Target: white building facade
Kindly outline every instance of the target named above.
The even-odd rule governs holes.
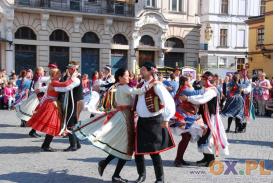
[[[17,73],[23,69],[29,68],[33,69],[38,66],[46,67],[50,63],[56,63],[63,71],[70,60],[80,61],[81,65],[81,72],[91,74],[96,70],[101,70],[104,65],[108,64],[112,65],[114,71],[120,67],[126,67],[132,71],[136,71],[143,62],[147,61],[151,61],[160,66],[189,66],[196,67],[198,61],[200,28],[198,15],[199,11],[198,0],[140,0],[137,2],[134,0],[0,0],[0,28],[2,41],[1,46],[1,68],[7,69],[8,73],[14,69]]]
[[[187,66],[196,67],[198,62],[198,57],[200,30],[199,18],[198,13],[199,7],[198,0],[139,0],[136,5],[135,12],[137,20],[135,23],[133,34],[133,46],[135,53],[133,63],[138,63],[135,65],[139,66],[146,61],[152,61],[159,66],[177,67]]]
[[[248,27],[244,21],[248,19],[249,16],[258,16],[260,13],[260,4],[261,0],[200,0],[200,21],[202,25],[201,31],[200,46],[200,64],[204,70],[216,70],[218,69],[226,71],[233,71],[238,69],[240,65],[247,62],[248,40]]]

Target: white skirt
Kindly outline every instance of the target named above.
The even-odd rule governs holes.
[[[213,130],[208,137],[208,143],[204,144],[202,144],[198,147],[199,151],[205,153],[210,154],[214,154],[215,152],[213,135],[211,134],[213,133],[217,134],[218,138],[218,143],[217,141],[219,148],[218,146],[220,153],[221,151],[221,155],[229,155],[229,145],[224,127],[221,119],[219,114],[215,115],[211,115],[211,118],[210,118]]]
[[[107,115],[104,117],[82,128],[81,127],[82,126],[92,121],[93,119],[89,119],[84,121],[80,121],[76,129],[80,127],[81,128],[81,129],[75,132],[76,136],[81,140],[87,139],[96,147],[101,149],[107,153],[122,159],[131,160],[132,157],[133,156],[127,153],[128,147],[128,134],[126,118],[125,114],[119,110],[105,125],[104,122],[106,119]],[[97,115],[94,119],[98,117]]]
[[[87,99],[84,105],[84,110],[86,110],[92,113],[97,113],[98,111],[97,109],[100,97],[99,93],[95,91],[92,91],[90,95],[85,97],[90,98],[88,99]]]
[[[38,105],[39,103],[39,101],[36,94],[34,93],[30,95],[30,97],[23,101],[15,107],[16,113],[18,118],[22,120],[27,121],[32,117],[34,111]]]

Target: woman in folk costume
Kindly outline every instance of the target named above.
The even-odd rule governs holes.
[[[180,100],[180,96],[186,95],[185,96],[201,95],[206,91],[203,89],[195,90],[191,88],[187,77],[183,76],[181,76],[179,80],[179,88],[176,94],[174,99],[175,99],[176,108],[175,121],[170,125],[174,130],[174,132],[178,135],[182,136],[182,138],[180,142],[179,142],[176,159],[175,158],[174,165],[177,167],[182,167],[183,165],[187,165],[189,164],[182,159],[189,142],[192,138],[192,141],[197,141],[199,137],[201,137],[204,131],[206,131],[206,126],[204,125],[200,115],[197,114],[199,107],[189,102]]]
[[[246,70],[245,68],[240,71],[240,75],[241,77],[240,82],[242,89],[242,96],[244,100],[244,120],[239,130],[240,131],[245,132],[246,130],[247,121],[248,122],[252,121],[250,120],[255,120],[255,109],[253,104],[252,87],[252,83],[249,79],[247,75],[247,68]]]
[[[20,105],[22,101],[28,98],[30,86],[32,81],[26,78],[27,74],[27,72],[26,70],[22,70],[20,73],[20,79],[16,81],[17,88],[17,94],[16,94],[14,106]],[[25,127],[26,126],[26,122],[25,120],[21,120],[21,127]]]
[[[126,182],[128,181],[120,177],[120,173],[123,167],[127,160],[131,160],[133,154],[134,146],[134,121],[133,112],[131,111],[132,95],[135,94],[143,94],[148,88],[152,87],[154,83],[145,86],[139,89],[132,88],[128,86],[129,82],[129,73],[126,69],[120,68],[115,72],[116,87],[115,98],[116,108],[109,112],[105,114],[101,115],[97,117],[93,120],[90,119],[80,123],[75,130],[77,137],[82,140],[87,139],[95,146],[101,149],[109,154],[109,155],[106,159],[99,162],[98,172],[102,177],[104,170],[111,160],[112,160],[116,157],[119,159],[117,165],[117,166],[112,178],[112,182]]]
[[[87,74],[83,74],[82,77],[82,83],[83,93],[84,101],[84,105],[87,105],[89,103],[91,95],[91,88],[92,90],[91,81],[89,79]]]
[[[48,86],[47,91],[43,97],[35,112],[33,114],[30,120],[27,122],[28,126],[32,127],[33,129],[47,134],[46,135],[43,145],[42,143],[42,150],[51,152],[54,151],[50,146],[50,144],[54,136],[58,136],[60,133],[63,119],[62,117],[60,105],[57,101],[57,98],[59,93],[57,91],[61,89],[69,91],[75,84],[75,76],[73,76],[68,80],[65,82],[59,82],[60,76],[61,78],[61,73],[59,69],[55,68],[56,69],[52,69],[50,74],[51,80]]]
[[[228,145],[229,145],[221,118],[219,114],[218,92],[216,88],[214,88],[206,91],[203,95],[191,96],[187,97],[187,101],[191,103],[196,105],[200,105],[199,114],[201,114],[204,123],[207,127],[207,131],[198,141],[198,145],[199,151],[203,153],[204,156],[202,160],[197,161],[197,165],[202,166],[209,166],[211,162],[215,160],[215,156],[220,156],[220,149],[225,155],[229,155]],[[204,88],[213,88],[213,74],[210,72],[205,72],[202,77],[202,81]]]
[[[153,162],[155,172],[156,182],[164,182],[164,173],[162,161],[160,153],[171,149],[175,147],[175,144],[172,137],[168,123],[170,119],[174,116],[175,112],[175,104],[173,99],[166,88],[161,84],[156,84],[156,85],[143,94],[136,97],[136,104],[135,106],[138,117],[135,139],[135,160],[139,176],[136,182],[144,182],[146,178],[146,169],[145,164],[144,155],[150,155]],[[145,62],[141,68],[141,73],[145,81],[138,85],[138,88],[142,87],[153,82],[157,79],[155,75],[157,71],[156,66],[151,62]]]
[[[44,70],[42,67],[38,67],[37,69],[36,67],[35,73],[33,79],[31,83],[30,89],[30,93],[29,97],[20,104],[16,106],[17,117],[20,119],[24,121],[28,121],[30,119],[39,103],[39,102],[43,96],[46,89],[47,82],[49,82],[49,77],[44,77]],[[30,136],[33,137],[40,137],[40,135],[36,133],[36,132],[33,128],[29,133]],[[39,93],[34,92],[39,89]]]
[[[241,132],[242,127],[242,123],[244,120],[244,100],[241,94],[243,89],[241,84],[240,83],[240,77],[238,73],[234,73],[232,81],[228,84],[229,90],[228,88],[229,93],[224,107],[221,114],[226,117],[228,117],[228,127],[226,131],[226,132],[230,132],[230,127],[233,120],[234,117],[235,119],[235,124],[236,122],[235,129],[235,133]]]
[[[84,110],[88,110],[90,112],[94,114],[99,113],[100,113],[97,109],[98,104],[99,102],[100,96],[98,92],[94,91],[93,92],[93,88],[92,83],[95,82],[96,82],[96,78],[93,78],[92,82],[91,80],[90,81],[87,74],[84,74],[82,77],[82,86],[83,90],[84,106]]]

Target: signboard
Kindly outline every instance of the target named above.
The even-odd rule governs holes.
[[[196,80],[196,69],[195,69],[191,67],[183,67],[182,70],[182,75],[185,76],[191,76],[192,77],[192,81]]]

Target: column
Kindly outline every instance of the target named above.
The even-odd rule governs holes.
[[[13,71],[15,67],[14,66],[14,46],[12,44],[13,39],[13,35],[11,29],[12,28],[8,28],[6,31],[6,38],[9,42],[6,43],[6,70],[8,74],[10,74],[12,70]]]

